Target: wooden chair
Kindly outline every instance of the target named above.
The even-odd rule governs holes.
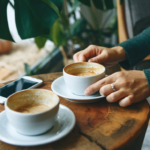
[[[125,17],[125,13],[124,4],[121,5],[120,2],[120,0],[117,0],[117,9],[118,23],[118,31],[119,43],[120,43],[129,39],[127,29]],[[149,60],[150,60],[150,55],[149,55],[142,61]],[[124,70],[122,67],[121,70]]]

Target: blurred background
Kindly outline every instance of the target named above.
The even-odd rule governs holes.
[[[60,13],[61,16],[57,19],[52,27],[50,35],[53,38],[46,37],[42,37],[30,38],[22,41],[16,28],[14,8],[13,9],[14,1],[10,0],[11,3],[8,4],[7,11],[7,15],[9,27],[12,36],[15,42],[11,42],[2,40],[0,42],[0,82],[2,82],[16,79],[24,75],[30,75],[61,71],[64,66],[73,62],[72,55],[78,51],[82,50],[91,44],[109,47],[115,46],[118,43],[117,26],[116,3],[114,3],[113,8],[104,10],[97,9],[91,0],[91,7],[85,5],[79,1],[75,0],[64,0],[63,3],[62,9]]]

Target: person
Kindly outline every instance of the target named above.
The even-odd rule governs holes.
[[[150,96],[150,69],[146,69],[142,71],[133,70],[117,72],[102,79],[95,83],[91,85],[85,90],[84,95],[88,96],[99,90],[101,95],[107,96],[106,97],[107,101],[110,102],[114,102],[119,101],[119,105],[123,107],[125,107],[131,105],[132,103],[136,103],[141,101],[145,99]],[[75,62],[79,62],[84,61],[99,63],[105,66],[105,67],[109,67],[114,65],[118,63],[120,64],[120,66],[127,70],[134,66],[134,65],[142,60],[149,54],[150,54],[150,26],[138,35],[134,37],[133,38],[121,43],[115,47],[109,48],[99,46],[91,45],[84,50],[81,51],[74,54],[73,58]]]

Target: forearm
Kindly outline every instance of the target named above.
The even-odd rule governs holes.
[[[122,61],[119,63],[122,67],[126,69],[130,69],[132,67],[140,61],[144,59],[149,53],[150,55],[150,27],[148,28],[138,35],[133,38],[119,44],[119,46],[123,47],[123,48],[125,51],[127,59],[123,61]]]

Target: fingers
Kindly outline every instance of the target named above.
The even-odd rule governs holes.
[[[133,97],[134,96],[130,95],[126,97],[125,98],[119,101],[119,104],[121,107],[125,107],[131,105],[133,102]]]
[[[89,55],[87,51],[86,53],[85,51],[81,53],[78,57],[78,62],[86,62],[87,59]]]
[[[133,103],[135,103],[135,94],[133,94],[134,91],[132,92],[131,84],[132,83],[135,83],[131,80],[131,83],[127,79],[127,81],[122,77],[124,76],[126,72],[117,72],[97,82],[90,86],[86,89],[84,94],[87,96],[92,94],[99,90],[101,95],[105,95],[108,102],[115,102],[119,101],[119,105],[122,107],[125,107],[131,105]],[[114,92],[111,86],[112,82],[115,88],[115,90]],[[136,102],[139,101],[137,97],[136,99]],[[137,96],[137,93],[136,94]]]
[[[106,84],[108,85],[103,85],[105,86],[101,87],[100,92],[100,94],[106,96],[113,92],[114,92],[111,86],[111,84]],[[119,89],[118,85],[115,83],[113,83],[116,91],[120,90]]]
[[[104,85],[100,90],[100,94],[106,96],[107,101],[110,102],[115,102],[121,99],[122,97],[123,99],[126,95],[126,92],[125,91],[120,89],[119,85],[115,82],[114,84],[113,82],[116,91],[114,92],[111,86],[111,84]]]
[[[113,83],[115,87],[116,91],[117,92],[114,92],[111,86],[111,84],[105,85],[100,89],[100,91],[101,95],[105,95],[106,96],[106,100],[109,102],[115,102],[119,101],[119,105],[122,107],[124,107],[128,106],[132,104],[134,100],[133,101],[133,97],[132,95],[128,95],[125,90],[121,90],[117,84],[118,83]]]
[[[102,53],[97,56],[92,58],[87,61],[90,62],[102,63],[106,61],[108,57],[107,52],[106,54],[104,50]]]
[[[74,62],[78,62],[78,57],[80,52],[77,53],[73,55]]]
[[[121,90],[114,92],[108,95],[106,98],[108,102],[115,102],[125,97],[126,95],[125,91]]]
[[[96,56],[96,51],[100,51],[99,52],[101,51],[101,47],[95,46],[96,45],[91,45],[89,46],[84,50],[75,54],[73,57],[74,61],[77,62],[84,61],[88,61],[89,58]]]
[[[109,76],[104,78],[105,79],[102,79],[88,87],[85,91],[84,93],[86,97],[87,96],[88,96],[94,93],[99,90],[102,86],[109,84],[114,83],[116,79],[115,74],[113,74]]]
[[[125,90],[118,89],[120,88],[117,86],[118,85],[114,83],[114,84],[116,91],[117,92],[112,91],[114,90],[112,89],[110,84],[103,86],[100,90],[100,92],[101,94],[106,96],[106,100],[109,102],[115,102],[119,101],[119,105],[122,107],[125,107],[131,105],[133,102],[133,97],[130,95],[128,96]]]
[[[74,55],[73,58],[75,62],[85,62],[87,60],[88,56],[88,52],[82,51],[83,52],[79,52]]]

